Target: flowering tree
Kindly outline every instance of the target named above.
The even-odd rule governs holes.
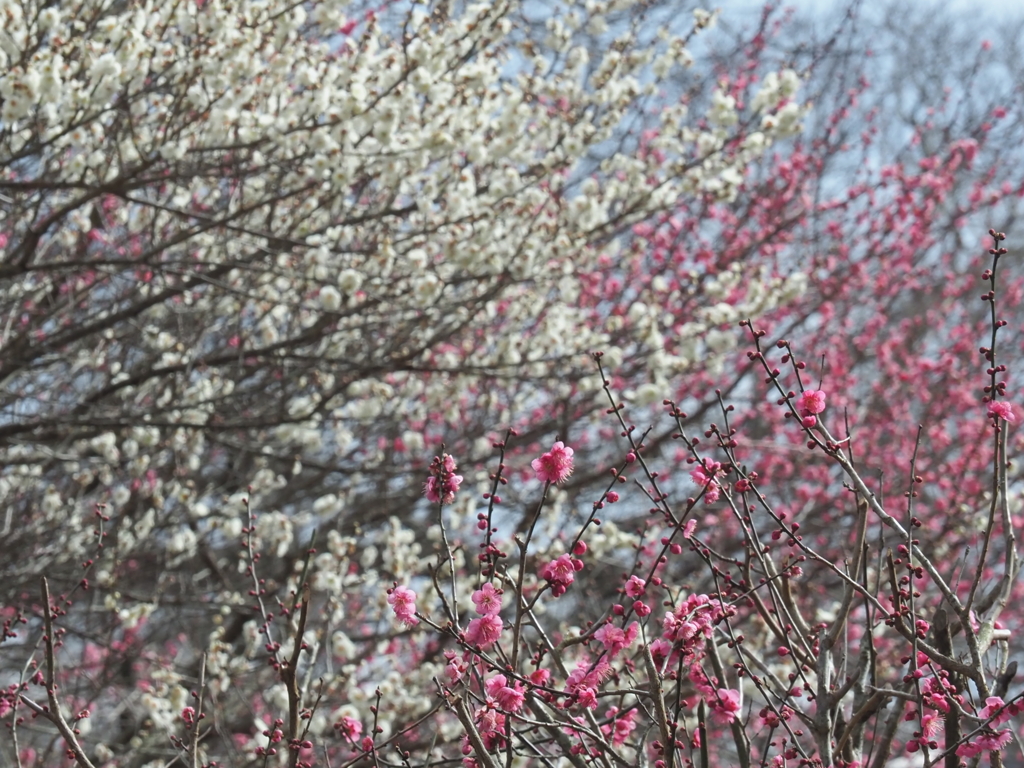
[[[644,441],[610,387],[599,352],[594,358],[626,451],[589,515],[561,540],[544,532],[562,517],[549,502],[548,493],[573,475],[576,453],[560,440],[530,464],[535,479],[516,478],[504,461],[514,430],[494,445],[499,455],[474,534],[451,540],[449,508],[460,491],[459,465],[449,453],[434,458],[423,490],[436,509],[433,553],[426,556],[412,540],[394,540],[384,563],[399,578],[388,587],[370,558],[353,571],[354,545],[332,535],[323,554],[311,549],[286,586],[274,587],[261,577],[259,524],[251,511],[240,550],[255,615],[243,654],[235,653],[216,630],[191,682],[167,653],[146,660],[147,672],[165,690],[147,690],[142,700],[178,758],[197,766],[225,760],[282,764],[415,762],[459,759],[470,767],[534,760],[608,765],[637,763],[885,765],[896,749],[951,766],[985,753],[997,761],[1014,734],[1003,725],[1018,713],[1023,694],[1009,695],[1016,665],[1009,662],[1010,632],[998,622],[1012,595],[1019,565],[1006,468],[1008,427],[1016,420],[997,346],[1006,325],[997,306],[1003,235],[992,232],[991,267],[983,272],[991,328],[984,413],[993,446],[993,497],[973,576],[961,587],[958,563],[943,563],[914,534],[921,527],[916,452],[909,462],[905,497],[890,504],[858,469],[859,442],[834,415],[827,391],[804,385],[807,368],[784,339],[774,345],[789,373],[775,369],[763,330],[744,320],[755,360],[784,415],[800,424],[796,437],[839,469],[857,518],[849,536],[813,541],[764,494],[762,477],[738,459],[746,438],[732,423],[733,406],[722,403],[722,426],[710,425],[708,448],[683,425],[684,413],[666,400],[698,491],[679,501],[664,490]],[[69,642],[60,622],[72,600],[54,599],[44,579],[41,660],[35,676],[8,690],[7,706],[22,705],[57,727],[56,741],[82,766],[94,765],[80,738],[91,709],[111,707],[104,697],[67,706],[56,651]],[[627,555],[615,602],[581,605],[575,626],[559,616],[559,604],[574,592],[606,596],[587,570]],[[623,485],[653,505],[638,539],[601,524],[600,510],[620,502]],[[499,491],[510,484],[534,492],[538,504],[524,531],[516,533],[498,524]],[[738,558],[714,546],[719,532],[698,522],[697,509],[720,501],[747,554]],[[230,693],[239,681],[265,680],[266,693],[244,698],[257,724],[254,734]],[[677,574],[688,564],[711,574],[716,590],[708,595],[682,583]],[[808,568],[837,578],[840,588],[807,601]],[[896,539],[897,550],[872,554],[868,531],[877,525]],[[384,590],[397,634],[383,633],[372,595]],[[132,745],[138,758],[160,754],[137,734]],[[94,759],[119,762],[116,751],[101,743]],[[4,633],[20,639],[17,614]],[[261,672],[247,661],[261,654],[268,663]],[[48,707],[32,697],[37,688],[48,698]]]
[[[19,765],[48,764],[67,749],[80,764],[209,764],[555,761],[586,763],[796,761],[881,765],[898,750],[946,761],[1006,746],[1013,636],[994,624],[1016,583],[1005,426],[1014,413],[999,385],[992,318],[977,313],[977,273],[960,238],[972,216],[1013,213],[1013,167],[993,154],[1012,140],[1014,103],[998,103],[964,126],[954,100],[945,142],[933,143],[937,122],[918,126],[894,163],[876,141],[867,83],[836,93],[801,131],[795,56],[774,54],[772,14],[737,48],[702,65],[689,54],[712,17],[698,12],[679,34],[648,35],[645,3],[568,3],[538,21],[514,3],[366,8],[209,2],[161,7],[5,5],[0,123],[4,314],[3,524],[5,617],[1,711]],[[766,315],[787,364],[807,358],[769,402],[762,379],[779,380],[758,335]],[[976,346],[987,347],[991,404],[981,404]],[[949,513],[971,504],[989,509],[982,526]],[[920,396],[945,390],[971,407],[952,420],[948,398]],[[935,302],[929,272],[955,275]],[[911,487],[920,495],[898,514],[890,502]],[[863,173],[838,185],[832,169],[853,166]],[[1020,282],[999,283],[1000,296],[1015,302]],[[972,578],[958,578],[945,564],[960,557]],[[449,444],[429,466],[428,444]]]
[[[36,573],[85,556],[92,504],[104,503],[117,520],[123,553],[159,552],[159,563],[202,555],[216,526],[236,526],[248,486],[264,503],[348,526],[384,520],[381,495],[406,504],[417,490],[409,471],[425,445],[550,399],[584,373],[586,352],[630,331],[604,331],[580,305],[580,296],[615,255],[612,236],[691,195],[735,196],[745,166],[798,124],[795,75],[748,114],[766,127],[750,132],[727,96],[720,95],[709,121],[687,119],[683,105],[658,114],[668,146],[657,155],[612,151],[575,192],[565,189],[582,158],[606,143],[655,91],[651,68],[665,75],[688,65],[687,42],[711,17],[699,13],[685,35],[639,48],[627,23],[593,65],[567,25],[547,50],[518,34],[516,3],[472,4],[455,16],[414,6],[401,23],[382,24],[374,11],[347,19],[336,5],[171,4],[156,10],[89,2],[60,8],[6,3],[0,116],[4,329],[2,459],[5,547],[32,556],[7,560],[6,575],[22,588]],[[591,30],[632,3],[594,3],[585,18]],[[754,285],[770,304],[784,297],[779,285]],[[287,550],[293,516],[276,528]]]

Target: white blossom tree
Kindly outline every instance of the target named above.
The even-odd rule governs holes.
[[[85,554],[92,504],[103,503],[117,522],[117,552],[153,551],[171,559],[192,557],[219,524],[236,525],[247,485],[270,505],[349,525],[386,518],[389,500],[408,500],[421,482],[407,479],[429,444],[521,416],[554,397],[596,402],[594,391],[579,391],[589,349],[619,346],[642,372],[681,370],[694,361],[667,354],[656,327],[605,325],[587,296],[621,255],[615,235],[690,196],[734,197],[747,164],[798,126],[797,77],[787,70],[747,112],[700,75],[689,75],[714,105],[707,115],[689,116],[682,102],[654,111],[657,75],[689,71],[688,36],[637,47],[627,1],[569,4],[551,12],[547,48],[518,33],[524,16],[514,2],[384,8],[346,18],[345,3],[188,2],[164,4],[89,2],[48,5],[18,0],[0,6],[0,151],[2,327],[0,458],[6,550],[27,556],[7,559],[3,572],[16,583]],[[576,168],[645,109],[660,131],[657,152],[605,152],[598,169],[580,180]],[[746,281],[750,307],[767,308],[797,288],[768,275]],[[616,30],[597,62],[575,41],[575,29],[603,30],[608,18]],[[713,20],[701,11],[689,26],[691,35]]]

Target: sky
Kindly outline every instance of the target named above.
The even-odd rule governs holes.
[[[928,7],[932,6],[950,11],[967,12],[977,12],[995,21],[1013,17],[1024,17],[1024,0],[945,0],[941,2],[934,0],[904,0],[903,7],[920,6]],[[835,9],[845,7],[848,0],[781,0],[776,4],[785,7],[794,7],[803,12],[819,12],[823,15],[830,15]],[[720,8],[731,13],[735,11],[757,15],[764,4],[764,0],[708,0],[707,4],[709,8]],[[883,8],[891,5],[892,0],[861,0],[862,7],[869,11],[876,8]]]

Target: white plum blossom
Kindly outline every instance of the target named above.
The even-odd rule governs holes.
[[[319,298],[322,308],[329,312],[335,312],[341,307],[341,295],[337,289],[332,286],[326,286],[319,291]]]

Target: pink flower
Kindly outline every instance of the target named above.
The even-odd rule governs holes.
[[[706,504],[711,504],[718,500],[721,490],[721,486],[714,478],[717,472],[722,467],[719,462],[708,459],[704,459],[702,464],[698,464],[691,472],[691,479],[697,484],[705,487],[704,496],[704,500]]]
[[[503,688],[496,694],[495,699],[499,706],[503,709],[510,712],[518,712],[523,706],[525,699],[525,695],[519,683],[512,687],[507,686]]]
[[[500,617],[492,614],[473,619],[469,624],[465,633],[465,641],[471,645],[486,648],[496,642],[499,638],[503,627],[503,623]]]
[[[447,652],[445,657],[449,659],[445,669],[445,674],[453,684],[461,680],[468,669],[468,663],[464,660],[456,656],[453,653],[449,656]]]
[[[590,709],[595,709],[597,706],[597,698],[595,690],[588,686],[579,686],[574,693],[576,701],[580,706]]]
[[[572,563],[572,558],[567,554],[562,554],[557,558],[544,566],[541,570],[541,576],[547,580],[552,581],[562,581],[566,583],[570,583],[574,580],[575,568]]]
[[[504,728],[505,716],[489,707],[485,707],[478,711],[476,718],[482,735],[486,735],[495,734],[500,735]]]
[[[569,675],[566,681],[566,690],[572,694],[581,686],[586,686],[597,689],[602,684],[614,671],[605,656],[594,662],[584,656],[578,663],[576,667]]]
[[[718,689],[710,702],[713,710],[713,718],[723,724],[728,724],[734,722],[737,714],[741,708],[739,691],[731,689]]]
[[[987,407],[989,416],[995,421],[1001,419],[1013,424],[1016,418],[1010,403],[1006,401],[1000,401],[994,400],[989,402]]]
[[[712,481],[707,487],[704,494],[704,504],[713,504],[718,500],[721,492],[721,487],[719,483]]]
[[[494,697],[499,690],[507,685],[507,678],[502,674],[497,674],[486,680],[484,684],[484,689],[488,696]]]
[[[1009,720],[1013,713],[1008,708],[1002,709],[1006,705],[1001,697],[992,696],[986,699],[986,706],[979,711],[979,716],[986,719],[993,718],[993,725],[999,725]],[[996,715],[997,711],[1000,714]]]
[[[428,500],[435,503],[450,504],[453,500],[464,478],[459,475],[451,475],[443,480],[435,477],[430,477],[426,482],[424,488],[424,493]]]
[[[340,720],[335,723],[333,727],[343,738],[353,742],[362,734],[362,723],[358,720],[350,716],[342,716]]]
[[[921,719],[921,732],[926,738],[931,739],[937,736],[943,728],[944,722],[943,718],[934,713],[927,713]]]
[[[692,660],[702,653],[704,641],[712,636],[714,624],[724,615],[720,602],[713,601],[705,595],[690,595],[676,610],[665,615],[663,622],[664,627],[663,638],[679,645],[685,659]]]
[[[691,471],[691,479],[696,483],[700,485],[708,485],[716,481],[714,479],[716,473],[721,467],[720,462],[715,461],[708,459],[704,459],[702,463],[698,463],[695,468]]]
[[[641,597],[645,593],[646,581],[634,575],[632,575],[626,583],[625,588],[625,593],[629,596],[635,598]]]
[[[430,474],[424,486],[424,493],[430,502],[444,504],[451,504],[463,480],[461,475],[454,474],[457,467],[455,460],[451,455],[446,453],[441,456],[435,456],[429,470]]]
[[[544,454],[539,458],[532,461],[531,465],[540,480],[546,483],[561,483],[571,475],[573,470],[573,449],[565,446],[563,442],[559,441],[554,443],[550,451]]]
[[[485,682],[485,689],[488,695],[503,709],[510,712],[516,712],[522,707],[525,700],[525,696],[520,683],[516,682],[510,687],[504,675],[498,674]]]
[[[996,731],[985,731],[974,737],[972,741],[964,744],[957,748],[956,755],[964,757],[974,757],[985,751],[1000,751],[1008,744],[1012,737],[1010,730]]]
[[[416,593],[407,587],[401,586],[397,586],[388,590],[387,602],[392,606],[397,619],[408,626],[414,626],[420,622],[415,616],[415,607]]]
[[[483,615],[492,615],[497,614],[501,611],[502,603],[501,597],[502,592],[496,589],[492,584],[488,582],[472,594],[472,600],[476,608],[477,613]]]
[[[574,560],[567,554],[563,554],[554,560],[544,565],[540,570],[540,576],[552,585],[552,593],[555,597],[562,595],[574,580],[576,571],[582,569],[582,561]]]
[[[606,650],[613,656],[622,650],[630,647],[638,634],[639,626],[635,620],[628,628],[624,629],[617,627],[613,624],[605,624],[595,632],[594,638],[603,644]]]
[[[550,671],[545,669],[539,669],[529,674],[529,679],[532,684],[538,686],[546,686],[550,678]]]
[[[634,721],[635,711],[628,711],[623,715],[617,717],[619,711],[617,707],[610,707],[606,716],[613,718],[612,722],[601,726],[602,733],[606,735],[612,734],[612,744],[619,746],[623,745],[636,727],[636,723]]]
[[[822,413],[825,409],[826,392],[819,390],[807,390],[802,392],[797,402],[797,408],[801,413],[802,416],[816,415]]]
[[[659,638],[650,643],[650,650],[655,663],[659,665],[667,659],[668,659],[672,651],[672,643],[662,638]]]

